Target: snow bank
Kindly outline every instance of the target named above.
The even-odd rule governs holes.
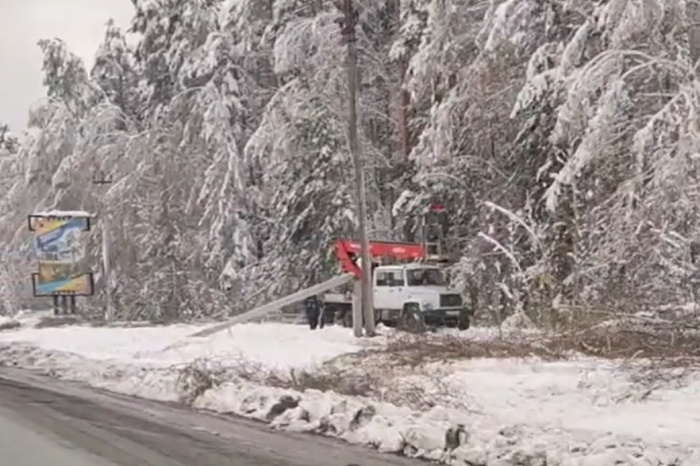
[[[274,429],[321,434],[391,452],[463,466],[607,466],[614,465],[697,466],[700,462],[700,380],[690,379],[650,391],[632,383],[615,365],[590,358],[553,363],[533,360],[478,360],[436,363],[408,369],[401,376],[378,365],[375,369],[392,378],[385,386],[410,395],[416,391],[432,396],[432,406],[419,410],[386,402],[387,397],[344,396],[334,392],[300,388],[296,390],[262,386],[225,371],[241,358],[289,374],[289,369],[304,368],[362,348],[347,329],[331,327],[313,332],[302,326],[275,324],[234,326],[232,331],[171,350],[166,348],[192,331],[192,326],[179,326],[129,329],[77,327],[39,330],[30,328],[0,333],[0,351],[3,363],[42,370],[49,375],[82,382],[121,393],[165,401],[186,401],[198,408],[241,415],[268,422]],[[460,424],[464,426],[466,441],[455,448],[446,448],[446,432]],[[490,332],[474,331],[482,339]],[[201,370],[186,370],[198,365]]]
[[[186,338],[203,327],[195,325],[174,325],[158,327],[105,327],[75,326],[38,329],[26,324],[16,331],[0,334],[0,343],[15,342],[31,343],[42,350],[76,354],[92,360],[106,360],[136,364],[146,367],[165,367],[186,364],[201,358],[216,359],[221,365],[234,364],[243,361],[259,365],[271,370],[282,370],[308,368],[323,363],[340,355],[358,351],[363,348],[346,328],[334,327],[312,332],[306,326],[270,323],[266,324],[241,324],[207,338]]]
[[[139,359],[156,360],[165,363],[179,363],[205,357],[225,364],[229,360],[240,360],[259,365],[271,370],[282,370],[310,368],[330,360],[340,355],[357,352],[363,348],[348,330],[341,327],[332,327],[312,332],[306,326],[285,324],[267,323],[263,324],[243,324],[234,326],[230,330],[215,334],[207,338],[190,338],[185,345],[169,348],[164,351],[151,351],[138,354]]]
[[[70,211],[54,210],[49,211],[32,213],[32,215],[40,217],[56,217],[60,218],[67,217],[73,217],[82,218],[93,217],[94,215],[84,211]]]
[[[452,404],[486,417],[497,425],[518,424],[547,430],[558,429],[571,432],[613,433],[620,436],[639,438],[649,443],[663,444],[669,447],[678,444],[700,449],[700,378],[670,378],[666,381],[656,381],[653,386],[636,383],[617,364],[587,357],[568,361],[554,362],[507,359],[485,359],[446,364],[436,364],[422,369],[424,373],[413,377],[423,377],[426,390],[434,389],[436,379]]]

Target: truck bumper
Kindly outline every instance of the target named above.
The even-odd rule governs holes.
[[[470,314],[466,308],[458,308],[456,309],[440,309],[428,310],[421,312],[425,323],[429,325],[448,325],[452,324],[455,325],[460,322],[469,321]]]

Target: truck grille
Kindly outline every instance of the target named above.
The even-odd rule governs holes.
[[[440,308],[461,307],[462,305],[462,299],[461,295],[457,294],[440,294]]]

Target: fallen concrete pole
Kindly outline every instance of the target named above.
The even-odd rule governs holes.
[[[262,317],[283,307],[302,301],[311,296],[317,295],[341,286],[351,281],[356,277],[352,274],[348,273],[334,277],[323,283],[317,284],[261,306],[241,314],[234,316],[227,321],[199,331],[189,336],[192,337],[206,337],[235,325],[243,323]]]

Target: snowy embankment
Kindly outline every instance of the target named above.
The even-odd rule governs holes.
[[[378,449],[459,465],[516,466],[700,465],[700,380],[688,378],[650,388],[631,380],[627,372],[609,361],[578,357],[548,362],[534,358],[465,358],[453,350],[431,357],[443,338],[458,341],[474,355],[496,337],[493,331],[476,328],[460,334],[408,338],[388,333],[371,341],[357,342],[348,329],[333,327],[312,332],[303,326],[279,324],[245,324],[205,339],[182,340],[198,328],[187,324],[164,327],[98,328],[83,326],[36,329],[33,321],[21,319],[22,327],[0,332],[0,347],[3,363],[41,370],[55,377],[84,382],[100,388],[153,399],[187,402],[198,408],[243,415],[268,422],[277,429],[320,433]],[[446,431],[462,423],[467,437],[458,448],[446,450]]]

